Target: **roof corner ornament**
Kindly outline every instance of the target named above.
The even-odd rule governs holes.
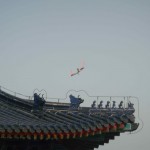
[[[110,101],[107,101],[107,104],[105,106],[106,109],[110,108]]]
[[[78,109],[80,105],[80,104],[84,102],[84,99],[81,99],[79,94],[78,97],[76,97],[71,94],[72,95],[69,95],[70,100],[71,104],[70,102],[70,108],[73,109]]]
[[[115,109],[116,107],[116,101],[113,101],[112,108]]]
[[[134,107],[133,108],[134,104],[130,102],[128,102],[128,103],[128,109],[133,109]]]
[[[43,96],[45,94],[43,94],[41,98],[39,93],[39,95],[36,93],[34,93],[34,98],[33,111],[43,111],[43,108],[46,101],[45,100]]]
[[[91,106],[91,108],[96,108],[96,101],[94,100]]]
[[[98,106],[99,110],[101,108],[103,108],[103,101],[101,100]]]
[[[121,110],[123,107],[123,102],[122,100],[118,106]]]

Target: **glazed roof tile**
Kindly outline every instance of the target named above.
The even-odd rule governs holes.
[[[75,112],[67,109],[69,105],[53,105],[54,110],[49,110],[49,104],[46,105],[45,111],[41,112],[32,112],[33,105],[33,101],[27,101],[10,95],[4,92],[0,91],[0,139],[4,137],[6,138],[12,136],[12,138],[18,138],[18,136],[23,139],[36,139],[36,137],[43,139],[43,138],[47,139],[61,139],[65,138],[67,139],[72,136],[71,143],[79,143],[85,147],[83,148],[89,148],[93,149],[93,147],[98,147],[98,145],[102,145],[112,139],[119,134],[120,134],[121,130],[115,129],[115,125],[119,125],[129,123],[130,123],[134,131],[137,127],[135,122],[134,124],[135,118],[133,114],[125,114],[121,116],[114,115],[110,116],[106,115],[106,116],[101,115],[98,113],[92,114],[88,113],[89,108],[85,108],[84,111],[80,110],[80,111],[76,110]],[[114,127],[114,131],[112,133],[110,126]],[[52,103],[50,103],[50,108],[52,107]],[[87,144],[87,140],[88,142],[88,147]],[[59,108],[63,108],[62,110]],[[6,134],[9,133],[9,135]]]

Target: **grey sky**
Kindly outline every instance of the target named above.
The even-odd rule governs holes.
[[[149,126],[150,122],[149,115],[150,96],[149,92],[150,86],[150,28],[150,1],[148,0],[101,0],[78,0],[74,1],[64,0],[57,0],[53,1],[47,0],[24,0],[0,0],[0,85],[8,88],[14,91],[30,96],[35,88],[44,89],[47,91],[49,97],[65,97],[65,93],[70,89],[74,89],[78,90],[83,89],[87,91],[90,95],[127,95],[138,96],[140,100],[140,113],[145,125],[143,129],[140,133],[132,135],[124,134],[99,149],[107,150],[111,148],[115,150],[120,148],[123,150],[130,149],[134,150],[149,149]],[[75,71],[83,60],[85,63],[85,70],[78,76],[71,78],[69,74],[71,70]]]

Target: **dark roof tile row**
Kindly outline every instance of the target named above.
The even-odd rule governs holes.
[[[107,142],[111,139],[114,139],[114,136],[120,135],[120,132],[124,132],[124,127],[125,129],[126,124],[130,123],[132,128],[129,131],[135,130],[138,126],[135,122],[135,118],[133,114],[114,115],[109,116],[104,114],[100,115],[99,113],[92,114],[87,112],[88,109],[72,111],[73,110],[67,109],[62,111],[57,109],[55,110],[46,109],[45,111],[39,112],[32,112],[33,102],[26,101],[15,97],[5,93],[6,92],[0,92],[0,139],[11,139],[34,140],[69,140],[66,145],[69,147],[71,147],[68,142],[71,140],[73,146],[76,143],[82,143],[85,149],[87,147],[93,149],[93,147],[98,147],[98,145],[102,145]],[[67,105],[65,108],[69,107]],[[45,107],[48,108],[48,105]],[[88,147],[87,143],[88,141]]]

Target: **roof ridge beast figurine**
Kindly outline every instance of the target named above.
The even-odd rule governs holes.
[[[78,97],[79,98],[77,98],[71,94],[69,97],[70,99],[71,105],[70,103],[70,108],[76,109],[79,108],[80,104],[84,102],[84,99],[81,99],[79,94]]]

